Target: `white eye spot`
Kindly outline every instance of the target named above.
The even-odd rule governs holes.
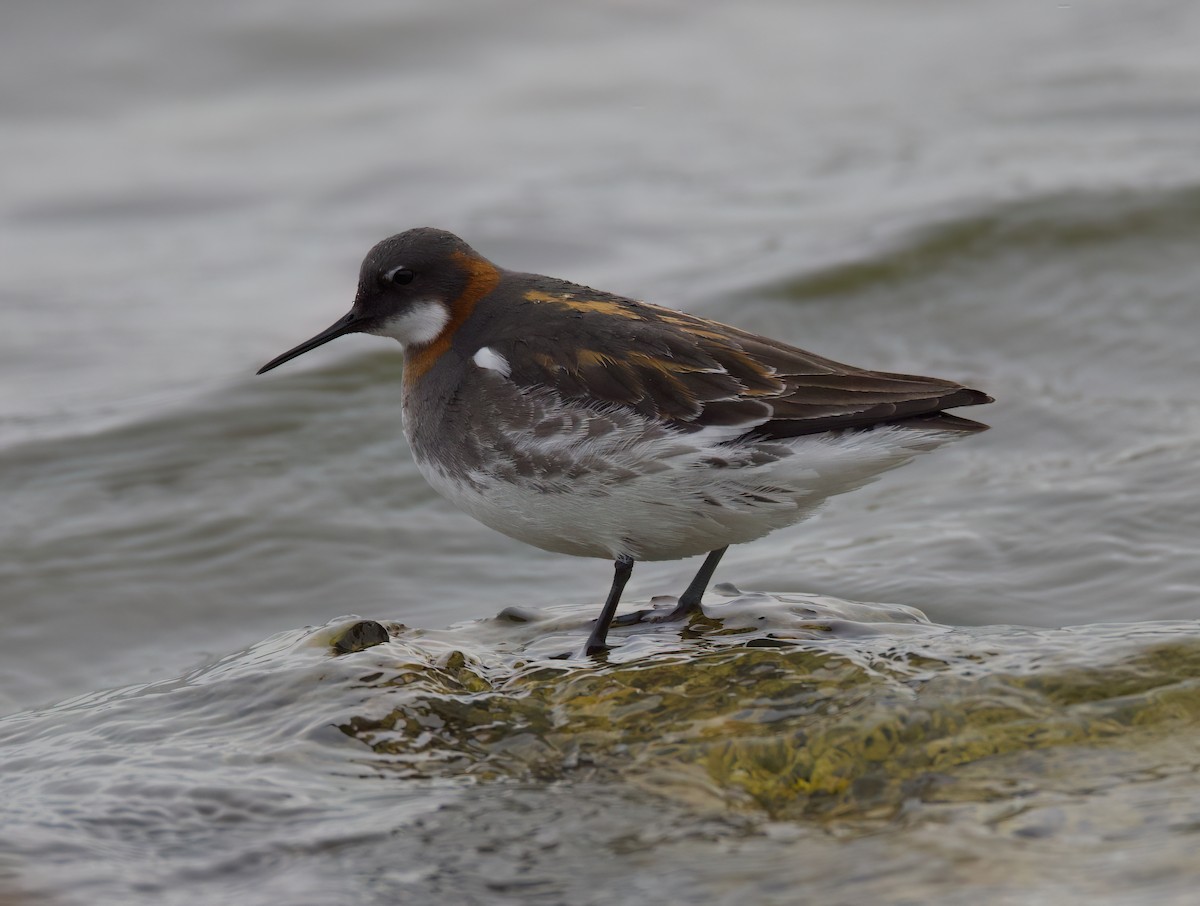
[[[450,319],[449,312],[443,304],[435,300],[415,300],[399,314],[392,317],[370,332],[376,335],[391,337],[398,340],[404,346],[415,344],[422,345],[431,342],[441,334]]]
[[[497,372],[507,378],[510,373],[510,365],[504,357],[487,346],[480,348],[471,359],[479,367]]]

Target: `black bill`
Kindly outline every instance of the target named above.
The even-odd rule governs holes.
[[[346,315],[324,331],[273,359],[259,369],[256,373],[260,375],[298,356],[344,335],[356,332],[361,328],[362,318],[352,312]]]

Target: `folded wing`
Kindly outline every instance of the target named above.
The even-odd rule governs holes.
[[[527,293],[528,306],[518,329],[493,346],[510,364],[509,379],[522,386],[550,388],[565,398],[597,406],[623,406],[689,431],[721,426],[759,437],[785,438],[826,431],[919,420],[923,426],[960,431],[983,430],[986,425],[943,413],[944,409],[992,402],[988,395],[943,379],[865,370],[826,359],[794,347],[689,314],[568,285],[568,289]]]

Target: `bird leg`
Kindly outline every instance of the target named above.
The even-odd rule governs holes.
[[[674,608],[665,614],[657,610],[645,610],[623,615],[613,620],[613,625],[623,626],[644,622],[656,623],[683,620],[695,613],[702,612],[701,605],[702,598],[723,555],[728,550],[728,545],[708,553],[704,562]]]
[[[584,650],[585,655],[589,656],[601,653],[607,650],[606,635],[615,613],[620,597],[632,571],[634,561],[627,557],[620,557],[614,561],[614,579],[600,616],[592,630]]]

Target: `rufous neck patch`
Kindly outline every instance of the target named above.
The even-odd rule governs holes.
[[[450,304],[450,318],[438,336],[429,343],[410,350],[405,363],[404,377],[405,383],[413,383],[425,374],[450,347],[454,334],[471,315],[479,301],[496,289],[501,281],[500,270],[485,259],[473,257],[460,251],[453,253],[454,260],[468,278],[463,292]]]

